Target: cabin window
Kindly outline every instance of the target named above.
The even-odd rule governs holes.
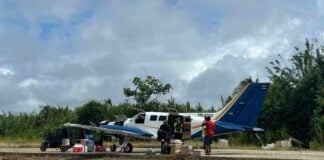
[[[157,119],[157,115],[151,115],[150,117],[150,121],[156,121]]]
[[[145,118],[145,114],[141,114],[137,116],[135,120],[135,123],[144,123]]]
[[[159,116],[159,121],[163,121],[166,120],[167,117],[165,116]]]

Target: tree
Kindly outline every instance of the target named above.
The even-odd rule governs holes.
[[[240,81],[238,86],[235,88],[233,94],[232,92],[232,96],[236,95],[241,89],[243,87],[247,85],[248,84],[253,82],[251,76],[249,76],[249,77],[244,79]],[[226,102],[229,102],[230,101],[228,97],[226,100]]]
[[[136,87],[135,89],[125,88],[123,90],[124,95],[127,97],[133,97],[136,102],[141,105],[147,104],[150,99],[152,95],[164,95],[169,92],[172,87],[169,83],[165,84],[165,85],[160,82],[160,80],[152,76],[147,76],[145,80],[142,80],[142,79],[138,77],[134,77],[133,82],[133,83]]]
[[[91,100],[82,106],[77,108],[76,109],[77,119],[78,123],[83,124],[90,125],[91,123],[91,122],[95,124],[99,124],[99,123],[107,118],[107,110],[106,105],[102,104],[101,103],[94,100]]]
[[[199,101],[195,107],[197,113],[198,111],[200,113],[204,111],[203,107]]]
[[[323,50],[324,50],[323,46],[319,46],[316,48],[317,41],[315,39],[312,44],[307,38],[305,44],[306,48],[302,51],[297,47],[295,47],[296,52],[289,61],[290,66],[287,66],[287,64],[279,54],[279,60],[271,61],[270,63],[272,67],[266,67],[270,75],[270,79],[274,82],[269,89],[268,95],[261,112],[260,122],[260,126],[273,133],[272,138],[278,137],[285,138],[284,136],[292,136],[305,142],[308,142],[322,129],[313,127],[318,127],[321,125],[313,125],[317,122],[321,120],[319,113],[322,107],[319,102],[323,94],[321,95],[320,89],[323,84],[323,63],[324,59]],[[314,116],[320,117],[314,119]]]
[[[63,124],[67,122],[71,122],[75,121],[75,116],[74,112],[67,107],[68,106],[64,107],[58,106],[58,107],[47,105],[43,106],[38,107],[41,109],[39,113],[36,117],[34,124],[30,124],[33,122],[28,123],[32,126],[33,125],[35,126],[33,127],[41,128],[43,129],[37,132],[41,133],[43,135],[45,135],[55,129],[58,128],[62,127]]]

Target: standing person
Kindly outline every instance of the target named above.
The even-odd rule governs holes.
[[[169,140],[170,142],[171,133],[171,129],[170,125],[169,125],[167,120],[165,120],[164,122],[163,120],[163,123],[160,127],[158,131],[158,140],[161,141],[161,154],[168,154],[170,153]]]
[[[174,138],[177,139],[181,140],[182,138],[182,133],[183,123],[182,123],[180,118],[178,117],[175,122],[174,125]]]
[[[203,122],[202,126],[203,126],[207,127],[205,129],[204,146],[205,153],[206,155],[210,155],[211,153],[211,149],[212,139],[214,135],[215,126],[214,121],[213,123],[208,115]]]
[[[169,125],[167,120],[164,120],[162,125],[160,127],[158,131],[158,139],[163,138],[165,139],[171,135],[171,129],[170,125]]]

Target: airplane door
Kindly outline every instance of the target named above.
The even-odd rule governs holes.
[[[190,139],[191,135],[191,117],[189,116],[184,116],[183,119],[184,117],[183,126],[183,139]]]

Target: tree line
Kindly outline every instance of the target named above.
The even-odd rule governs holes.
[[[261,111],[257,126],[265,129],[264,136],[264,141],[269,142],[284,138],[291,137],[298,139],[308,146],[310,145],[313,147],[324,146],[324,54],[324,47],[316,39],[311,41],[306,40],[303,49],[296,47],[294,49],[294,53],[290,59],[286,60],[279,55],[277,59],[270,62],[266,67],[271,83],[269,90]],[[132,103],[127,100],[118,104],[113,104],[110,99],[102,100],[91,100],[80,106],[73,109],[67,106],[54,106],[50,105],[40,106],[40,112],[14,114],[10,113],[2,113],[0,116],[0,137],[10,137],[37,138],[44,136],[47,133],[67,122],[71,122],[85,124],[95,123],[96,124],[103,120],[116,120],[116,115],[125,115],[128,117],[135,115],[139,110],[150,111],[167,111],[168,108],[174,108],[181,112],[216,112],[214,107],[208,108],[203,106],[199,103],[194,106],[188,102],[183,104],[177,103],[172,96],[166,103],[158,101],[158,96],[167,94],[173,87],[168,83],[164,84],[158,79],[152,76],[147,76],[144,80],[136,76],[133,80],[134,89],[130,88],[124,88],[123,92],[126,97],[132,97],[136,103]],[[258,143],[252,133],[241,133],[228,136],[227,138],[235,140],[238,144],[245,144]],[[233,95],[228,97],[224,101],[222,97],[223,107],[239,89],[246,84],[252,82],[252,78],[246,78],[239,83],[237,88],[233,91]]]
[[[278,54],[278,59],[270,62],[270,66],[266,68],[269,73],[272,83],[267,97],[264,103],[259,121],[259,126],[266,129],[266,137],[268,141],[275,139],[279,139],[283,137],[292,137],[297,139],[308,145],[323,145],[324,139],[324,54],[324,46],[320,44],[316,39],[310,41],[306,39],[304,49],[302,49],[295,47],[295,52],[289,60],[285,60]]]
[[[169,108],[174,108],[181,112],[215,112],[214,108],[206,109],[199,103],[193,107],[189,102],[183,104],[175,103],[174,97],[166,103],[159,102],[155,99],[148,101],[148,98],[146,101],[140,100],[135,103],[131,103],[127,100],[124,102],[114,105],[110,99],[104,100],[90,100],[84,104],[73,109],[67,106],[58,106],[50,105],[40,106],[40,112],[24,113],[15,114],[11,113],[4,113],[0,114],[0,138],[19,138],[28,140],[31,139],[38,140],[43,137],[48,133],[58,128],[63,127],[63,124],[69,122],[89,125],[93,123],[98,125],[102,120],[114,121],[118,119],[118,115],[124,115],[127,117],[133,116],[139,112],[139,110],[167,112]],[[148,78],[149,79],[156,78],[152,77]],[[151,92],[148,93],[152,95]]]

